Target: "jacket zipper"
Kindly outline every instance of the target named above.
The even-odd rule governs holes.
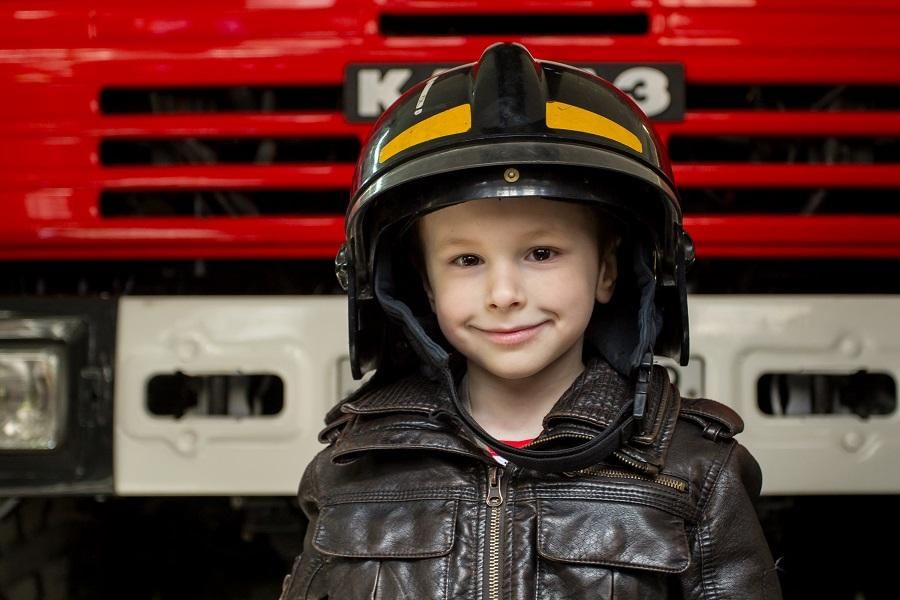
[[[677,478],[649,473],[653,469],[649,465],[641,463],[629,457],[620,451],[615,451],[612,455],[625,464],[639,471],[640,475],[617,469],[594,467],[590,467],[566,474],[570,476],[577,474],[586,474],[609,477],[615,477],[654,482],[681,492],[687,492],[687,483]],[[563,438],[593,439],[590,435],[570,432],[569,433],[552,435],[540,439],[541,442]],[[531,446],[532,442],[524,447]]]
[[[577,438],[590,440],[593,439],[591,435],[572,433],[566,433],[564,434],[557,434],[536,438],[524,446],[525,449],[532,447],[538,443],[542,443],[556,439],[569,438]]]
[[[502,530],[502,505],[504,501],[502,485],[504,472],[503,468],[496,466],[490,466],[488,472],[486,503],[488,507],[487,554],[487,585],[486,596],[487,600],[499,600],[501,575],[500,570],[500,561]]]
[[[650,476],[631,473],[623,470],[608,468],[595,468],[591,467],[577,471],[565,473],[570,476],[582,475],[591,475],[603,477],[623,478],[651,482],[665,486],[680,492],[687,492],[688,486],[686,482],[677,478],[663,475]]]
[[[648,475],[651,468],[649,465],[639,462],[631,458],[622,452],[617,450],[613,452],[613,456],[625,464],[642,472]]]

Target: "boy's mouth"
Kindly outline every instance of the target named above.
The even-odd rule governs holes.
[[[484,334],[491,342],[502,345],[516,345],[527,341],[538,334],[546,322],[542,322],[537,324],[519,327],[486,329],[475,328]]]

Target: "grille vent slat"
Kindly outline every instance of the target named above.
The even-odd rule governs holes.
[[[722,136],[687,136],[673,135],[669,141],[670,158],[673,162],[686,163],[700,162],[707,163],[729,162],[738,163],[834,164],[871,164],[900,163],[900,137],[865,137],[835,136],[822,137]]]
[[[680,194],[685,214],[714,214],[718,215],[737,214],[810,215],[871,214],[896,214],[900,208],[900,191],[893,189],[828,188],[758,188],[752,189],[730,188],[698,188],[681,190]]]
[[[8,262],[4,264],[4,277],[0,279],[0,295],[13,296],[29,295],[38,296],[54,296],[187,295],[228,294],[233,295],[294,294],[343,294],[334,274],[333,260],[179,260],[131,261],[111,260],[107,257],[93,260]]]
[[[749,260],[741,259],[698,260],[687,274],[693,293],[724,294],[875,294],[900,293],[900,279],[896,276],[898,265],[897,260],[835,259],[761,259]]]
[[[324,138],[288,138],[270,137],[262,138],[242,137],[238,138],[181,138],[159,139],[107,139],[102,141],[100,147],[100,161],[103,166],[124,165],[232,164],[268,164],[302,162],[323,162],[354,163],[360,151],[360,142],[354,137]]]
[[[675,179],[680,188],[734,187],[763,189],[774,187],[816,188],[820,187],[839,188],[891,188],[900,189],[900,170],[894,164],[814,164],[752,163],[739,162],[735,163],[674,163]]]
[[[748,85],[693,84],[688,83],[685,89],[687,110],[733,109],[740,110],[804,110],[817,111],[900,110],[900,85],[885,84],[873,85],[817,85],[813,84],[795,85],[768,84]]]
[[[649,17],[646,13],[576,14],[453,14],[401,15],[382,14],[379,19],[379,31],[386,36],[423,36],[514,35],[552,35],[556,36],[577,35],[646,35],[649,30]]]
[[[229,217],[326,215],[343,216],[348,202],[348,192],[343,190],[223,190],[157,191],[103,191],[100,196],[100,216],[105,218],[160,217]]]
[[[112,87],[103,89],[100,94],[99,103],[101,113],[109,115],[238,112],[272,113],[293,111],[342,110],[342,86],[246,86],[195,87],[180,86],[158,87]]]

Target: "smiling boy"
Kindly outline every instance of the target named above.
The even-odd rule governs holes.
[[[682,399],[663,368],[652,366],[654,353],[687,360],[686,265],[692,253],[665,152],[640,109],[609,83],[570,66],[534,60],[520,44],[497,44],[487,49],[479,61],[438,75],[402,96],[377,123],[357,167],[347,223],[348,240],[337,259],[338,275],[349,293],[351,362],[356,376],[375,368],[375,375],[356,393],[329,412],[321,438],[328,446],[308,465],[298,498],[308,524],[302,551],[284,584],[283,599],[511,599],[780,598],[777,574],[753,507],[762,482],[758,464],[733,438],[743,427],[735,412],[709,399]]]
[[[503,441],[537,438],[547,413],[584,368],[583,357],[584,334],[596,303],[606,304],[612,296],[616,274],[614,243],[599,239],[600,229],[597,216],[588,207],[538,198],[469,201],[425,215],[420,221],[418,232],[424,256],[426,292],[446,341],[467,359],[465,389],[473,418],[492,436]]]

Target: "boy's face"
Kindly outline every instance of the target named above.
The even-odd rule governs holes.
[[[500,379],[519,379],[532,376],[558,361],[576,361],[580,367],[584,333],[596,302],[608,303],[616,280],[616,259],[609,240],[600,240],[597,217],[589,208],[570,203],[536,198],[474,200],[424,215],[419,224],[427,280],[424,287],[446,339],[473,364]]]

